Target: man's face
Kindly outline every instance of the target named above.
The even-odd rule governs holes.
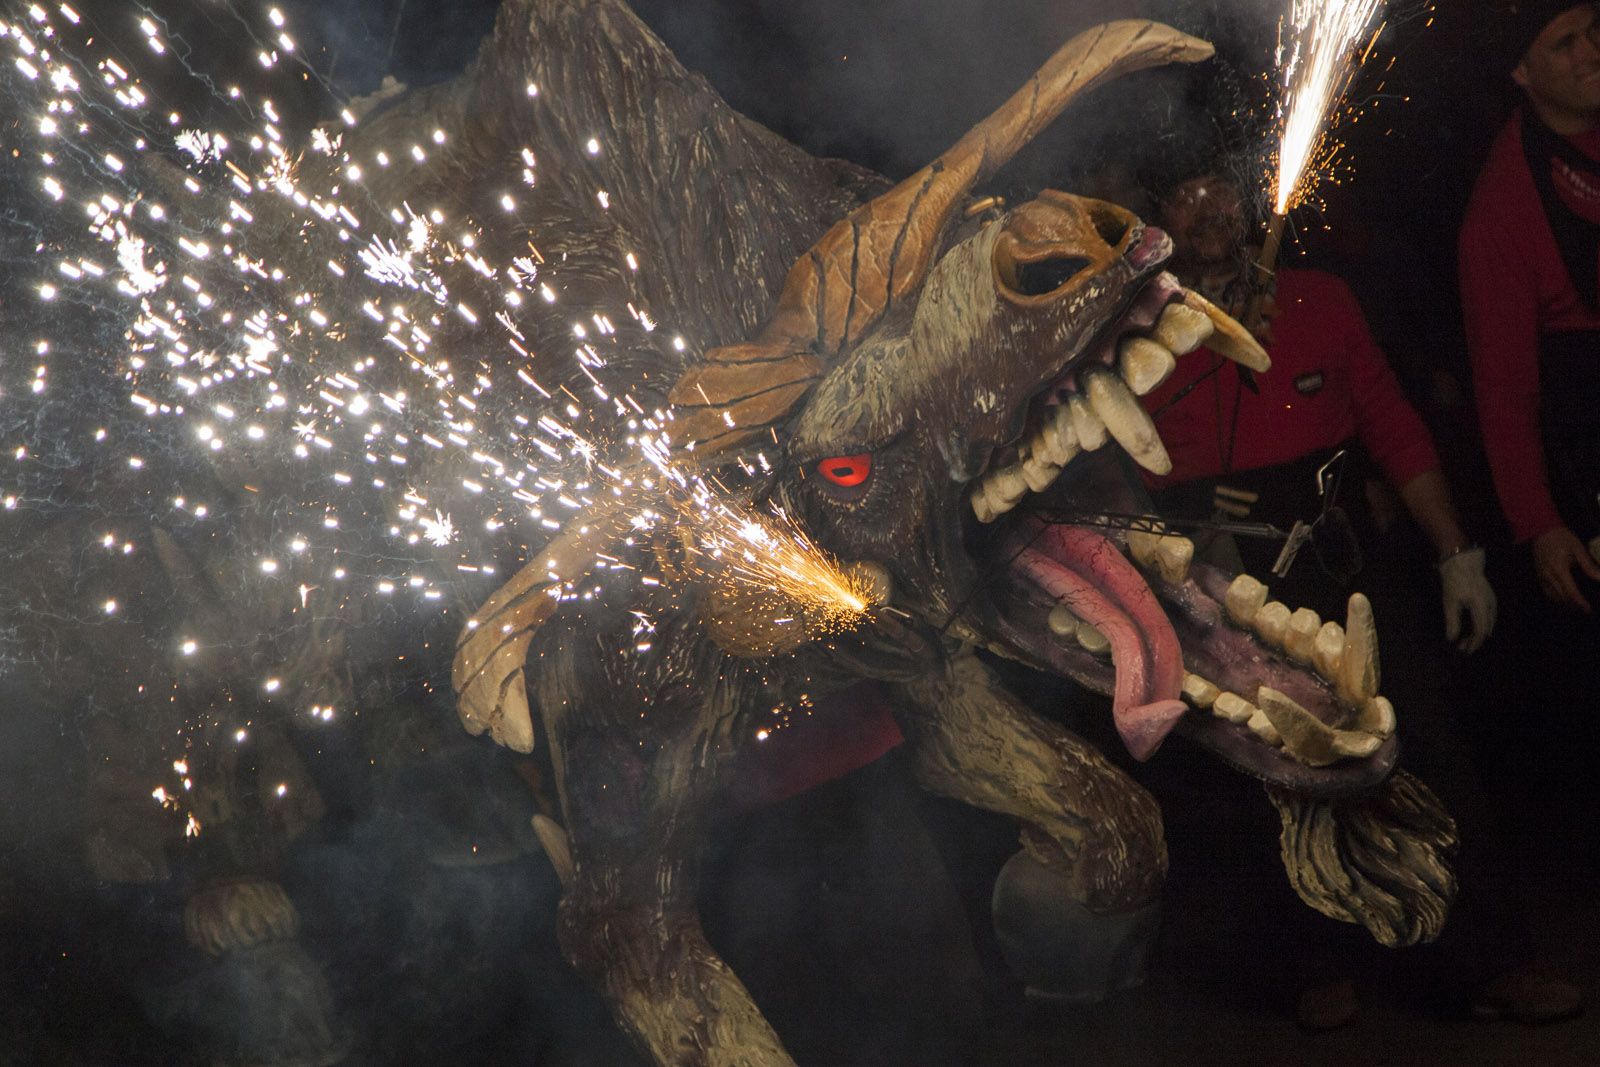
[[[1513,78],[1539,105],[1572,115],[1600,115],[1600,5],[1585,3],[1574,7],[1553,19],[1535,40],[1513,74]]]
[[[1186,264],[1202,265],[1223,264],[1234,257],[1245,239],[1246,229],[1242,196],[1234,183],[1216,175],[1202,175],[1187,180],[1175,188],[1161,203],[1161,225],[1173,239],[1175,246],[1175,259]]]

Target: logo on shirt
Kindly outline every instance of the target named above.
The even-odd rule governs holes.
[[[1294,383],[1296,389],[1301,395],[1311,396],[1316,394],[1323,388],[1325,381],[1324,374],[1319,371],[1301,375],[1295,378]]]
[[[1566,203],[1574,212],[1591,221],[1600,221],[1600,185],[1596,184],[1595,176],[1583,174],[1564,160],[1557,158],[1552,160],[1552,177],[1558,192]]]

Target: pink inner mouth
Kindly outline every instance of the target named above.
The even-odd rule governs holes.
[[[1017,552],[1014,568],[1057,602],[1101,631],[1110,642],[1116,670],[1113,711],[1114,722],[1130,753],[1139,760],[1149,759],[1186,710],[1181,698],[1184,658],[1173,626],[1144,579],[1111,541],[1087,528],[1028,521],[1022,533],[1027,545]]]

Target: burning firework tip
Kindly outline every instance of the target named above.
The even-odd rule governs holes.
[[[692,570],[735,596],[762,601],[770,620],[804,618],[809,631],[834,632],[853,628],[887,599],[868,569],[844,566],[814,543],[786,512],[775,506],[765,513],[744,507],[721,494],[699,497],[695,514],[684,516],[683,528],[697,530],[690,545]]]
[[[1381,26],[1373,27],[1386,0],[1291,0],[1290,12],[1280,24],[1277,59],[1281,88],[1277,114],[1278,139],[1269,162],[1268,182],[1272,207],[1266,237],[1255,264],[1259,284],[1266,285],[1273,275],[1287,225],[1289,213],[1312,199],[1319,184],[1337,172],[1343,147],[1332,130],[1344,119],[1354,120],[1358,113],[1345,99],[1356,73],[1372,54]],[[1260,323],[1263,296],[1255,297],[1243,318],[1252,329]]]

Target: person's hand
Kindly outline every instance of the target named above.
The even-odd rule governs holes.
[[[1496,596],[1484,573],[1485,554],[1483,549],[1474,547],[1454,554],[1443,560],[1438,567],[1442,583],[1446,638],[1462,651],[1469,654],[1480,648],[1494,628],[1497,604]],[[1463,633],[1461,618],[1463,610],[1470,617],[1470,628]]]
[[[1551,529],[1535,539],[1532,546],[1537,576],[1546,597],[1555,603],[1567,605],[1587,614],[1592,613],[1593,608],[1573,573],[1574,566],[1589,579],[1600,583],[1600,566],[1570,528],[1563,526]]]

